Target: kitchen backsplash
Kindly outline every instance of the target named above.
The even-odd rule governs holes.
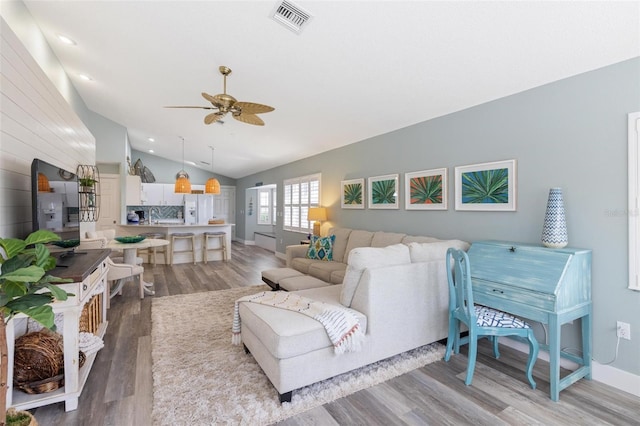
[[[183,217],[184,210],[184,206],[127,206],[127,212],[132,211],[144,211],[144,219],[145,223],[149,223],[149,209],[153,207],[159,211],[159,216],[155,210],[154,213],[154,220],[171,219],[177,219]]]

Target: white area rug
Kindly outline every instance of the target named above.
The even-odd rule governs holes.
[[[278,394],[251,355],[245,354],[242,346],[231,346],[231,329],[234,301],[242,296],[266,290],[268,286],[255,286],[210,292],[154,298],[152,305],[153,412],[153,425],[270,424],[393,378],[442,358],[445,348],[438,344],[428,345],[337,377],[294,391],[292,402],[280,404]]]

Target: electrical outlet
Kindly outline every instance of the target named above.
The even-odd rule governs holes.
[[[623,338],[624,339],[631,340],[630,329],[630,324],[625,322],[617,321],[617,337]]]

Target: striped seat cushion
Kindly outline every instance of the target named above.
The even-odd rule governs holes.
[[[481,327],[491,327],[514,328],[530,328],[529,324],[522,320],[504,312],[479,305],[474,305],[476,315],[477,319],[476,324]]]

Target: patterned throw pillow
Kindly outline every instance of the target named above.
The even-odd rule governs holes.
[[[329,261],[333,260],[333,244],[335,240],[335,235],[331,235],[327,237],[320,237],[315,235],[311,237],[310,242],[306,257],[310,259],[316,259],[324,261]]]

